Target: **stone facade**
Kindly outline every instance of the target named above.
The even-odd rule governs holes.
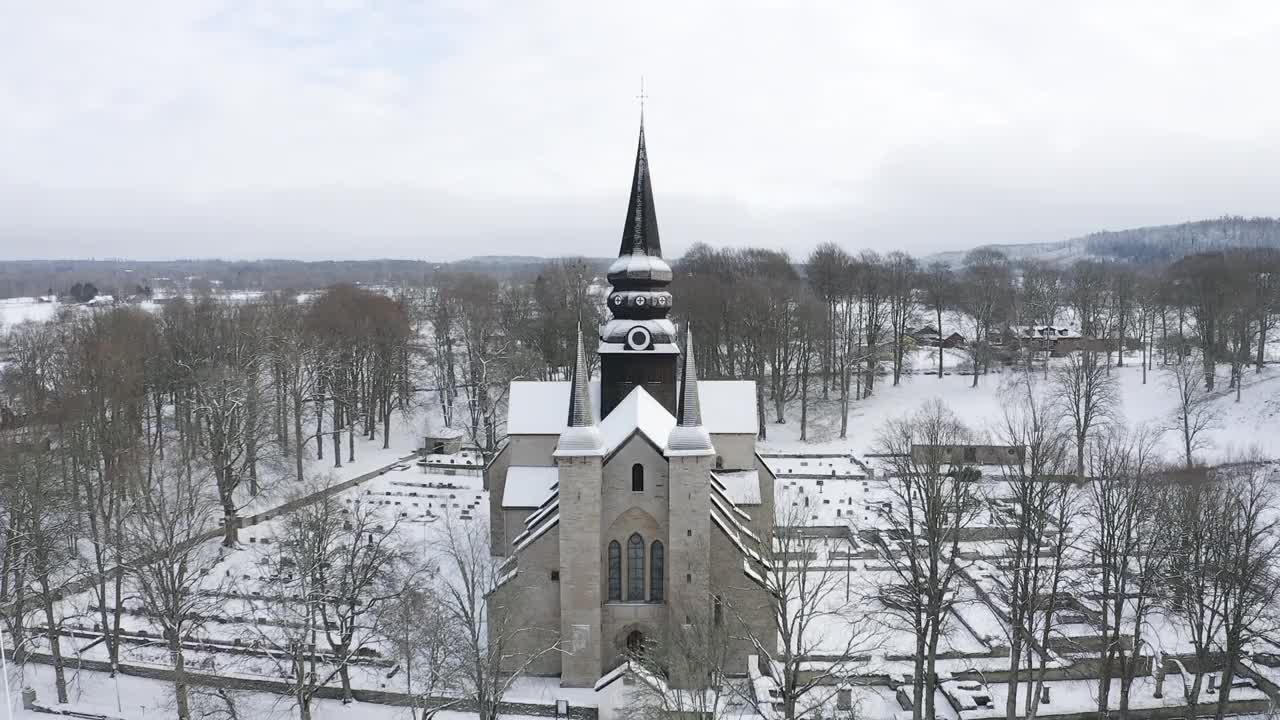
[[[555,633],[531,633],[518,655],[559,644],[530,668],[533,673],[559,676],[564,687],[587,687],[622,661],[633,632],[648,641],[657,641],[692,617],[707,616],[706,602],[716,595],[734,600],[735,614],[764,605],[766,611],[756,613],[765,628],[769,622],[764,591],[744,573],[742,552],[712,520],[710,478],[718,453],[669,457],[642,435],[634,434],[606,457],[559,458],[558,525],[516,551],[535,508],[502,508],[503,480],[497,479],[509,466],[505,451],[490,465],[491,524],[494,529],[494,554],[515,560],[517,575],[493,594],[502,603],[528,603],[530,623]],[[743,524],[757,537],[766,537],[773,514],[773,476],[753,452],[749,463],[759,474],[761,504],[736,506],[752,518]],[[641,600],[628,599],[628,540],[633,536],[641,537],[644,549]],[[609,545],[615,541],[621,549],[621,599],[609,600]],[[663,546],[662,601],[654,602],[654,542]],[[735,651],[745,675],[750,646],[743,640]],[[643,490],[631,489],[636,465],[643,469]],[[538,590],[540,584],[555,591]]]
[[[767,647],[772,622],[761,581],[758,545],[772,527],[774,478],[755,452],[757,413],[754,383],[731,381],[698,383],[690,333],[686,330],[682,352],[674,324],[665,317],[674,300],[666,289],[672,272],[661,257],[642,130],[620,258],[609,269],[611,320],[601,326],[598,341],[602,379],[591,384],[581,333],[570,383],[514,383],[509,402],[508,441],[484,471],[490,494],[490,541],[500,564],[497,585],[489,597],[492,618],[505,609],[516,609],[530,631],[502,637],[511,649],[510,671],[537,655],[527,672],[559,676],[563,687],[589,687],[624,661],[628,652],[659,645],[694,622],[730,621],[712,609],[732,598],[735,618],[746,618]],[[752,646],[744,641],[734,648],[733,674],[745,675]],[[732,489],[714,478],[715,472],[735,472]],[[692,688],[707,678],[678,678],[672,681]]]

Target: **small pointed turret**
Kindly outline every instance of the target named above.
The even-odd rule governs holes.
[[[590,395],[589,373],[583,344],[581,328],[579,326],[576,341],[576,352],[571,378],[566,431],[561,435],[556,451],[556,456],[599,454],[603,444],[593,411]]]
[[[691,329],[686,326],[681,373],[681,384],[676,427],[672,430],[668,442],[668,454],[692,455],[713,453],[714,451],[709,435],[702,425],[700,413],[696,366]]]

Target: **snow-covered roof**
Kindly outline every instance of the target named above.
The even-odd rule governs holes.
[[[635,354],[637,351],[629,349],[623,345],[612,343],[600,342],[597,350],[598,354],[619,354],[628,353]],[[645,351],[650,352],[666,354],[674,354],[680,352],[677,344],[673,343],[654,343],[652,350]]]
[[[536,508],[541,506],[550,494],[558,481],[558,468],[554,466],[512,466],[507,469],[502,505],[503,509],[522,508]]]
[[[463,429],[459,427],[444,424],[440,418],[433,417],[425,423],[424,436],[429,438],[450,439],[454,439],[463,438],[465,434]]]
[[[519,381],[511,383],[507,430],[509,434],[559,435],[566,429],[570,384],[566,381],[541,382]],[[754,434],[758,431],[754,381],[712,381],[700,380],[698,386],[703,425],[710,434]],[[590,384],[593,408],[599,409],[599,382]],[[666,434],[654,441],[660,446],[666,445]]]
[[[599,425],[604,455],[613,452],[636,430],[644,435],[660,449],[665,449],[668,437],[676,423],[675,418],[655,399],[641,387],[637,386],[619,403]]]
[[[744,471],[716,471],[712,474],[723,484],[725,496],[738,505],[758,505],[762,502],[760,488],[758,470],[746,470]]]
[[[1052,325],[1015,325],[1010,327],[1010,332],[1021,337],[1039,337],[1068,338],[1073,339],[1081,337],[1080,331],[1072,327]]]
[[[714,381],[698,380],[699,401],[703,425],[710,434],[754,434],[758,432],[756,397],[756,389],[754,381]]]

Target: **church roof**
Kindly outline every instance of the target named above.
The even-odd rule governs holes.
[[[503,509],[522,508],[538,508],[543,504],[558,483],[558,466],[520,466],[516,465],[507,469],[502,501]]]
[[[508,405],[507,433],[515,435],[561,435],[567,427],[566,416],[570,393],[570,383],[565,381],[540,382],[536,381],[517,381],[511,383]],[[758,430],[755,383],[751,381],[716,381],[698,380],[697,387],[703,425],[710,434],[756,434]],[[676,420],[662,408],[670,423],[665,432],[656,439],[651,437],[659,447],[665,446],[667,435]],[[594,380],[590,385],[592,408],[599,408],[599,382]],[[616,407],[600,426],[603,434],[605,425],[618,412]]]
[[[603,443],[603,454],[609,454],[622,445],[635,431],[647,437],[658,448],[665,449],[672,429],[676,424],[676,419],[655,399],[641,387],[637,386],[618,404],[600,424],[600,433]]]
[[[728,471],[718,470],[712,472],[712,477],[722,484],[724,495],[736,505],[759,505],[762,501],[758,470],[748,470]]]

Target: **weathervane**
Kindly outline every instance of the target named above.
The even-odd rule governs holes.
[[[644,87],[644,78],[642,74],[640,86],[640,93],[635,97],[640,101],[641,117],[641,124],[643,124],[644,110],[644,103],[648,96],[645,94]]]

